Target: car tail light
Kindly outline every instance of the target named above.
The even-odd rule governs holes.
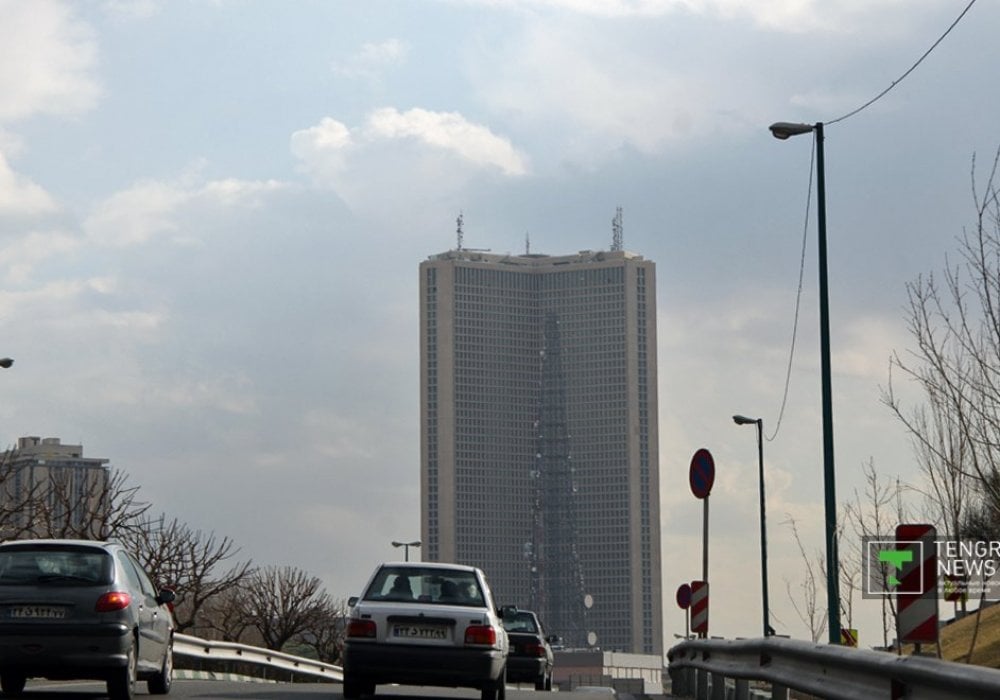
[[[95,607],[95,612],[111,612],[121,610],[126,608],[130,605],[131,597],[127,592],[114,591],[103,594],[98,600]]]
[[[465,632],[465,644],[470,645],[481,645],[494,646],[496,643],[496,631],[492,626],[486,625],[470,625]]]
[[[376,623],[372,620],[350,620],[347,630],[347,637],[376,638]]]
[[[530,656],[541,657],[545,657],[545,651],[544,646],[536,642],[528,642],[522,645],[522,649],[525,654]]]

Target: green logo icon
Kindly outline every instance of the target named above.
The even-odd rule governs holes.
[[[879,549],[879,562],[888,563],[894,569],[901,570],[904,563],[912,562],[914,553],[912,550]],[[888,584],[892,587],[898,587],[902,582],[890,571],[888,575]]]

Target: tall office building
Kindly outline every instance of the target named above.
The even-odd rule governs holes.
[[[430,257],[420,265],[422,556],[427,560],[466,563],[483,567],[501,602],[537,610],[549,630],[573,646],[656,654],[663,652],[658,462],[655,265],[641,256],[618,249],[563,256],[494,254],[458,249]]]
[[[107,458],[84,457],[82,445],[63,444],[59,438],[43,438],[29,436],[18,438],[17,447],[0,453],[0,538],[32,536],[49,537],[78,537],[102,535],[109,507],[108,487],[111,479]]]

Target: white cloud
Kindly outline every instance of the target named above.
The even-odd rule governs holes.
[[[412,138],[443,150],[452,152],[479,166],[490,166],[498,168],[507,175],[524,175],[527,170],[526,159],[514,149],[509,140],[495,135],[487,127],[471,123],[457,112],[435,112],[417,108],[402,113],[393,108],[383,108],[371,113],[366,129],[373,138],[398,139]]]
[[[0,268],[5,270],[5,282],[9,285],[20,285],[29,280],[37,264],[50,258],[68,254],[78,249],[81,241],[77,236],[61,231],[44,232],[34,231],[0,248]]]
[[[498,169],[507,175],[524,175],[527,171],[527,159],[515,149],[508,139],[496,135],[487,127],[472,123],[456,112],[435,112],[417,108],[404,112],[391,108],[381,108],[371,113],[363,126],[352,131],[344,124],[331,118],[325,118],[316,126],[295,132],[292,136],[292,150],[313,172],[332,173],[346,166],[345,157],[353,150],[388,142],[411,141],[432,147],[436,151],[450,154],[476,166]]]
[[[785,32],[830,31],[842,31],[867,28],[873,12],[881,11],[886,3],[872,3],[865,0],[844,0],[834,3],[823,0],[445,0],[462,4],[481,5],[503,9],[539,10],[550,8],[603,18],[656,18],[674,14],[703,15],[733,21],[749,20],[757,26]]]
[[[97,46],[90,27],[73,16],[72,6],[48,0],[35,0],[28,2],[17,0],[0,0],[0,83],[0,121],[22,118],[41,113],[56,114],[73,114],[92,108],[101,91],[92,74],[96,66]]]
[[[2,153],[0,153],[0,214],[33,215],[48,213],[56,210],[56,204],[52,197],[40,186],[13,171]]]
[[[338,74],[351,78],[376,78],[389,67],[403,64],[409,51],[409,45],[405,42],[394,38],[377,43],[364,43],[359,52],[343,63],[334,63],[333,70]]]
[[[479,178],[522,176],[528,172],[528,160],[508,139],[492,132],[488,127],[470,122],[460,114],[417,109],[401,112],[392,107],[373,111],[361,126],[352,129],[336,120],[327,117],[315,126],[295,132],[291,139],[291,150],[314,180],[322,186],[334,189],[339,197],[355,211],[365,211],[379,219],[401,213],[411,226],[416,212],[438,208],[450,209],[457,205],[448,198],[460,198],[471,182]],[[394,207],[386,207],[387,196],[391,197]]]
[[[250,181],[231,179],[212,181],[199,186],[187,182],[186,176],[181,182],[146,181],[114,194],[98,205],[84,223],[84,230],[91,240],[101,245],[112,247],[122,247],[144,243],[156,237],[171,236],[175,242],[191,242],[190,236],[180,230],[174,215],[180,206],[198,200],[208,201],[223,206],[241,205],[251,208],[260,206],[260,197],[268,193],[284,189],[288,186],[276,180]]]

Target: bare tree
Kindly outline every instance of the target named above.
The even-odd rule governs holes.
[[[798,617],[809,630],[813,642],[818,642],[827,626],[828,611],[821,604],[821,597],[824,592],[821,581],[824,558],[822,552],[816,553],[814,560],[806,551],[797,528],[797,522],[788,514],[782,524],[790,527],[803,561],[804,575],[797,585],[799,591],[793,592],[792,582],[786,578],[785,582],[787,595]]]
[[[1000,197],[996,186],[1000,153],[998,148],[982,194],[977,184],[975,158],[971,175],[976,221],[974,231],[965,231],[959,239],[959,263],[953,265],[947,258],[941,281],[933,275],[922,276],[908,286],[909,307],[907,314],[908,329],[917,346],[906,355],[894,354],[890,365],[918,384],[926,398],[926,409],[907,410],[890,383],[882,398],[909,431],[930,482],[928,493],[939,501],[943,524],[952,536],[958,535],[966,479],[971,479],[993,508],[1000,508],[1000,481],[996,477],[1000,463]]]
[[[336,600],[328,599],[327,603],[297,636],[298,641],[303,645],[312,649],[315,655],[319,660],[329,663],[336,663],[340,661],[344,640],[346,636],[346,626],[349,615],[349,609],[345,600]]]
[[[138,499],[139,486],[130,485],[127,473],[122,470],[108,470],[103,468],[85,469],[51,466],[44,470],[44,478],[33,482],[32,499],[26,506],[32,522],[30,532],[35,537],[70,538],[94,540],[121,539],[129,529],[134,528],[151,505]]]
[[[189,528],[175,518],[168,521],[163,514],[157,518],[143,518],[133,527],[126,530],[124,541],[135,553],[156,584],[172,587],[179,597],[175,612],[178,631],[184,632],[194,627],[201,611],[213,599],[239,586],[254,572],[250,560],[230,562],[240,551],[233,540]]]
[[[880,479],[873,459],[864,465],[865,487],[863,494],[854,490],[853,500],[847,504],[844,521],[849,523],[858,540],[863,542],[867,539],[893,539],[895,526],[907,519],[903,496],[904,486],[898,479],[886,483]],[[884,595],[880,597],[883,646],[889,647],[890,633],[895,629],[896,611],[893,596]],[[887,581],[888,571],[885,563],[869,562],[869,580],[864,583],[882,591],[888,591]],[[863,556],[870,554],[865,550]]]
[[[270,649],[280,650],[289,642],[305,631],[310,630],[313,620],[321,618],[332,606],[329,596],[322,588],[319,579],[293,567],[268,567],[254,572],[245,583],[246,601],[251,622],[259,633],[265,646]]]
[[[30,534],[33,526],[33,505],[38,499],[41,485],[33,482],[26,482],[19,477],[18,471],[21,467],[14,462],[11,449],[0,453],[0,540],[19,539]]]

